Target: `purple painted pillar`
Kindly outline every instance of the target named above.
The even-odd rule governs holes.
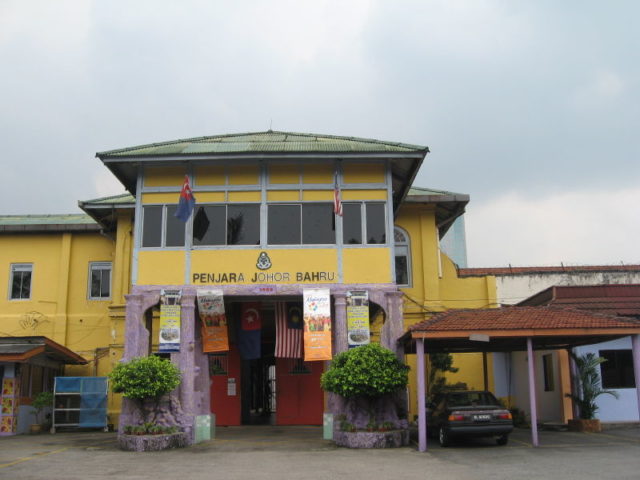
[[[416,339],[417,363],[417,381],[418,389],[417,393],[418,397],[418,422],[419,444],[419,451],[423,452],[427,451],[427,434],[425,400],[426,400],[425,375],[425,367],[424,363],[425,355],[424,339]]]
[[[532,340],[530,336],[527,340],[528,376],[529,384],[529,393],[530,407],[531,423],[532,443],[534,447],[538,446],[537,413],[536,393],[535,382],[535,358],[533,353]]]
[[[634,370],[634,375],[636,387],[637,400],[638,404],[638,408],[639,420],[640,418],[640,335],[631,335],[632,345],[632,350]]]

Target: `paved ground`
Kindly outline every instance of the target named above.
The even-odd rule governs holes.
[[[532,449],[528,430],[515,430],[507,447],[498,447],[492,440],[480,439],[446,448],[430,443],[428,453],[418,453],[415,447],[383,450],[352,450],[335,447],[332,442],[322,440],[322,429],[315,427],[235,427],[218,429],[216,439],[187,449],[142,453],[123,452],[117,449],[115,433],[72,432],[11,437],[0,437],[0,479],[92,480],[109,478],[134,480],[171,478],[188,480],[211,479],[256,479],[293,478],[297,480],[349,478],[370,480],[387,479],[492,479],[640,479],[640,427],[608,430],[601,434],[582,434],[566,432],[540,432],[541,447]]]

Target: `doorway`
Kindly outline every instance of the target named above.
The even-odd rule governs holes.
[[[259,348],[260,353],[258,358],[247,359],[239,337],[243,334],[240,330],[243,311],[243,302],[231,302],[225,306],[229,329],[229,351],[209,355],[211,410],[216,416],[216,424],[220,426],[255,425],[322,425],[322,415],[324,403],[324,396],[320,386],[320,376],[324,369],[324,362],[305,362],[301,359],[287,358],[274,358],[277,331],[275,327],[275,301],[263,302],[258,307],[261,324]]]

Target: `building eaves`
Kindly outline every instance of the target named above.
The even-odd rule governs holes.
[[[14,215],[0,216],[0,233],[23,233],[46,232],[68,232],[99,231],[100,227],[91,217],[85,214],[62,214],[60,215]]]

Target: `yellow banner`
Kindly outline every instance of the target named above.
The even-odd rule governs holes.
[[[349,291],[346,295],[347,308],[346,306],[348,335],[348,344],[350,348],[356,346],[368,344],[370,340],[369,303],[367,291]]]
[[[159,335],[159,352],[180,352],[181,310],[180,302],[181,294],[181,290],[163,290],[161,296]]]

